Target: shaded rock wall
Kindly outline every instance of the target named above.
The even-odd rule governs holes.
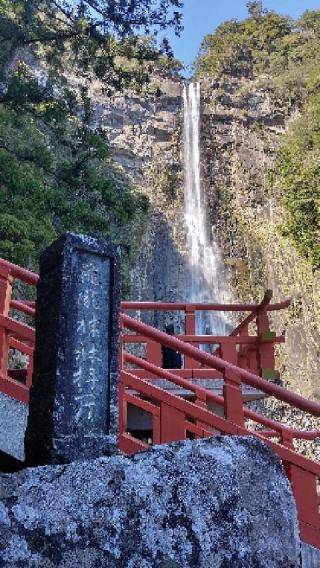
[[[195,442],[187,441],[158,447],[130,458],[119,456],[88,462],[76,462],[67,466],[53,466],[26,470],[11,476],[5,475],[0,476],[0,565],[8,567],[86,567],[107,566],[111,568],[230,568],[298,568],[299,564],[299,542],[295,506],[289,484],[276,457],[264,444],[254,438],[218,437]]]

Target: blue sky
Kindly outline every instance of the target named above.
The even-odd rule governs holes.
[[[170,34],[169,38],[176,57],[187,64],[191,64],[198,52],[202,40],[205,35],[212,32],[221,22],[233,18],[242,19],[247,16],[247,11],[246,6],[247,0],[184,0],[185,4],[184,11],[184,25],[185,29],[180,38],[177,38]],[[264,0],[263,4],[264,8],[271,9],[283,14],[288,14],[294,17],[299,17],[306,9],[320,9],[320,0]]]

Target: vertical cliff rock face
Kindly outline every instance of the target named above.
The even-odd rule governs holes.
[[[183,198],[183,172],[181,146],[182,104],[182,84],[180,79],[160,73],[142,94],[128,92],[108,98],[104,97],[99,90],[101,86],[92,84],[90,93],[95,103],[95,123],[105,130],[110,140],[113,158],[149,198],[151,206],[144,230],[142,242],[136,254],[136,263],[131,275],[131,290],[130,297],[135,300],[151,301],[164,300],[171,302],[186,300],[187,295],[189,267],[186,252],[186,237],[184,223]],[[165,321],[161,314],[149,314],[153,323],[162,327]]]
[[[202,180],[206,188],[212,230],[220,246],[224,262],[228,269],[234,297],[242,301],[260,301],[266,288],[273,288],[275,301],[289,297],[293,298],[292,306],[286,311],[274,313],[272,325],[280,332],[286,331],[286,344],[278,349],[278,365],[290,388],[307,396],[320,397],[317,387],[320,303],[317,280],[306,260],[302,258],[289,241],[280,234],[279,227],[285,215],[281,207],[280,189],[271,187],[267,179],[267,172],[274,162],[275,154],[289,121],[294,117],[274,99],[271,90],[247,79],[227,77],[218,81],[207,81],[202,84],[202,113],[201,136]],[[142,95],[129,92],[109,98],[101,95],[101,85],[91,84],[91,94],[95,102],[95,123],[105,129],[110,139],[113,157],[150,198],[151,206],[140,247],[136,252],[137,261],[131,275],[131,298],[137,300],[187,301],[191,274],[187,256],[183,203],[182,123],[182,84],[179,78],[161,72]],[[164,320],[160,313],[150,317],[155,326],[163,326]]]
[[[267,170],[272,166],[276,152],[291,116],[273,99],[271,90],[260,87],[254,82],[228,77],[219,81],[209,81],[203,85],[204,97],[202,127],[202,139],[203,175],[210,204],[210,214],[212,225],[223,251],[224,259],[228,266],[235,294],[243,300],[260,300],[264,288],[273,288],[275,301],[289,297],[293,298],[292,306],[286,311],[274,313],[273,325],[279,332],[286,331],[286,344],[279,349],[279,363],[283,378],[287,379],[290,388],[307,396],[320,397],[317,387],[320,328],[319,276],[314,275],[306,260],[302,258],[289,241],[280,234],[279,227],[285,214],[281,206],[280,189],[271,187],[267,179]]]

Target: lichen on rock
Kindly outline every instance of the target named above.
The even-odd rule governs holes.
[[[120,455],[91,461],[75,462],[66,466],[52,466],[29,469],[13,475],[3,475],[0,479],[0,493],[2,500],[0,524],[0,565],[11,567],[58,566],[65,567],[74,566],[120,568],[227,568],[281,568],[298,567],[299,539],[295,505],[289,484],[276,457],[269,448],[255,438],[217,437],[210,439],[180,442],[155,447],[132,458]]]

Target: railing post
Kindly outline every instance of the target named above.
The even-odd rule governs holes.
[[[243,427],[244,425],[243,398],[241,384],[241,379],[238,373],[229,370],[225,370],[224,375],[224,384],[223,388],[224,404],[224,410],[225,418],[238,425]],[[237,358],[238,354],[236,348],[236,344],[221,343],[221,353],[222,359],[237,366]]]
[[[5,317],[9,315],[10,304],[12,293],[12,277],[10,273],[10,269],[6,267],[0,265],[0,314]],[[8,361],[9,347],[9,338],[7,333],[5,329],[0,329],[0,370],[3,374],[7,374]]]
[[[169,443],[175,441],[184,440],[186,436],[185,417],[185,413],[165,403],[161,403],[160,417],[161,443]]]
[[[30,394],[30,408],[26,439],[26,464],[35,465],[50,463],[67,463],[76,459],[94,458],[115,451],[118,428],[118,386],[120,285],[119,248],[106,241],[87,236],[68,233],[55,242],[41,257],[36,310],[36,343],[34,363],[35,368],[34,379]]]
[[[249,367],[248,362],[248,346],[244,346],[240,344],[238,356],[238,366],[242,368],[245,367],[243,368]],[[248,336],[248,324],[242,327],[239,333],[240,338],[241,337]]]
[[[304,469],[304,468],[292,463],[284,461],[283,463],[285,471],[290,481],[297,507],[301,538],[303,541],[318,547],[319,543],[318,538],[320,527],[320,518],[317,497],[317,476],[313,473]]]
[[[148,340],[146,346],[146,351],[147,361],[157,366],[162,367],[162,348],[160,343],[150,340]]]
[[[196,318],[195,309],[194,305],[190,304],[185,306],[185,335],[196,335]],[[199,362],[196,361],[188,356],[184,356],[184,368],[187,369],[194,368],[192,369],[199,368],[200,366]]]

